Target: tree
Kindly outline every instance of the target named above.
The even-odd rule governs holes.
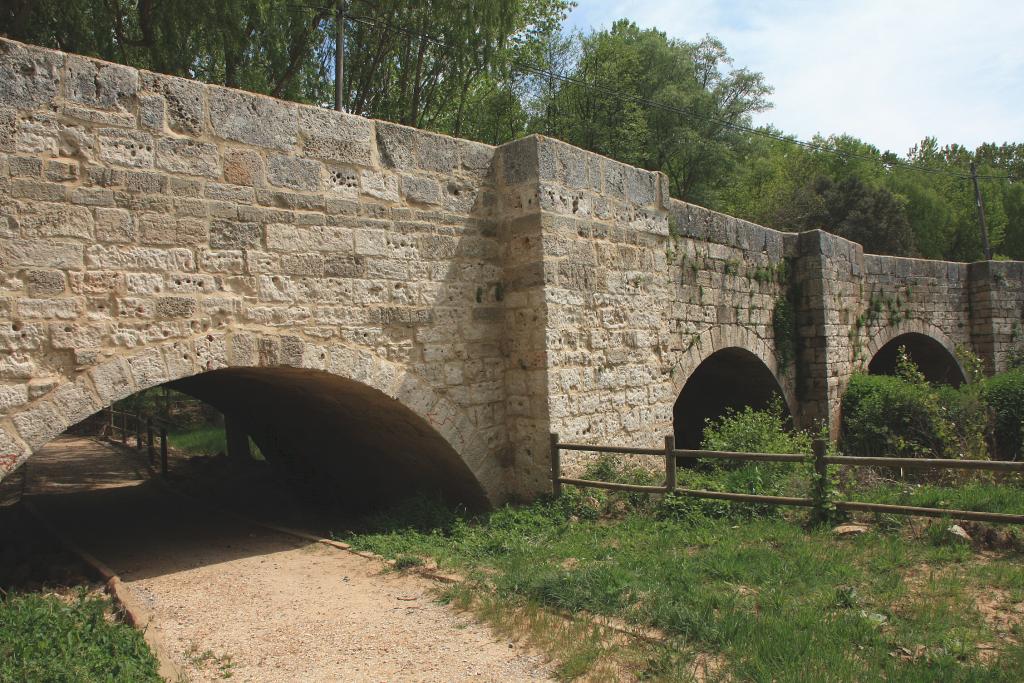
[[[333,98],[333,58],[336,32],[333,2],[301,3],[276,0],[10,0],[0,7],[0,29],[11,38],[153,70],[314,104],[329,104]],[[349,19],[344,90],[351,112],[459,134],[465,127],[471,99],[492,90],[495,72],[534,47],[539,35],[555,30],[572,4],[570,0],[440,0],[412,3],[394,0],[376,0],[372,3],[352,2]],[[515,133],[522,133],[523,116]]]
[[[803,229],[823,229],[861,244],[871,253],[894,255],[912,255],[915,251],[913,234],[908,223],[904,206],[900,199],[884,188],[873,188],[855,176],[850,176],[837,182],[827,177],[818,177],[813,186],[813,192],[820,200],[817,210],[806,216]]]
[[[710,37],[694,44],[671,39],[657,29],[641,29],[627,19],[615,22],[611,29],[573,37],[576,56],[567,81],[549,89],[532,108],[536,115],[530,126],[582,147],[634,165],[667,173],[673,195],[692,201],[706,201],[725,183],[736,158],[734,150],[743,137],[736,126],[749,124],[750,114],[767,109],[770,91],[761,74],[734,68],[722,42]]]

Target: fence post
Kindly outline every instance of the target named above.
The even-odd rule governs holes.
[[[161,476],[166,477],[168,470],[168,455],[167,428],[162,426],[160,430],[161,446],[160,452],[161,464]]]
[[[115,441],[115,424],[114,409],[112,405],[108,410],[109,418],[109,437],[110,441]]]
[[[555,497],[559,497],[562,491],[560,459],[559,438],[557,433],[550,433],[550,440],[551,473],[552,483],[552,492]]]
[[[122,416],[121,441],[123,446],[127,446],[128,430],[128,413],[123,411]]]
[[[813,495],[815,506],[814,514],[817,521],[825,521],[828,517],[826,494],[828,489],[828,470],[824,458],[827,452],[827,442],[823,439],[817,438],[812,441],[813,457],[813,465],[815,476],[815,481],[813,487]]]
[[[665,459],[666,481],[666,493],[674,493],[676,489],[676,482],[677,474],[676,470],[675,443],[675,439],[674,435],[669,435],[664,437],[665,445]]]
[[[134,417],[135,428],[136,442],[136,450],[141,450],[143,445],[142,438],[142,430],[141,413],[137,411]]]
[[[146,423],[147,437],[147,454],[150,465],[153,465],[155,458],[155,450],[153,426],[151,417],[147,417]]]

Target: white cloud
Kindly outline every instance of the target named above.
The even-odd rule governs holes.
[[[582,0],[569,19],[574,28],[608,27],[613,20],[626,17],[645,27],[655,26],[674,37],[693,41],[709,33],[721,38],[738,65],[762,72],[775,88],[774,109],[758,117],[757,123],[771,123],[806,140],[816,133],[849,133],[881,147],[902,153],[926,135],[934,135],[943,143],[956,142],[971,147],[985,141],[1024,141],[1024,4],[1016,1],[898,0],[825,1],[781,0],[776,2],[635,0],[631,2]]]

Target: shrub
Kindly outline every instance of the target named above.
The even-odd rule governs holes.
[[[924,381],[895,376],[856,374],[852,378],[842,401],[843,427],[843,450],[850,455],[871,456],[913,456],[925,453],[945,456],[957,448],[952,424],[940,403],[938,392]]]
[[[982,391],[984,398],[992,413],[992,450],[995,457],[1001,459],[1015,459],[1021,457],[1024,440],[1024,366],[998,374],[984,381]]]
[[[709,420],[705,426],[702,448],[710,450],[741,452],[788,453],[811,453],[811,436],[805,432],[789,430],[781,399],[776,397],[765,410],[756,410],[748,406],[740,411],[729,410],[725,416],[716,420]]]
[[[787,453],[811,453],[811,436],[805,432],[789,430],[781,398],[776,398],[764,410],[756,410],[748,406],[739,411],[731,410],[718,420],[709,420],[705,427],[702,448],[708,450],[740,452]],[[685,470],[680,473],[684,485],[688,487],[762,495],[776,495],[795,492],[801,493],[806,481],[799,468],[783,463],[712,461],[705,464],[699,471]],[[664,500],[658,510],[663,517],[680,518],[696,513],[711,517],[738,517],[747,518],[778,515],[782,508],[678,497]],[[801,490],[789,491],[795,486]]]

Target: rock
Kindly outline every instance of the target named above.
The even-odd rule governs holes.
[[[847,536],[855,536],[863,534],[869,531],[869,527],[865,525],[855,524],[844,524],[836,527],[832,530],[833,534],[840,537]]]
[[[969,543],[972,541],[972,537],[967,532],[964,528],[959,525],[955,524],[948,527],[947,532],[956,538]]]

